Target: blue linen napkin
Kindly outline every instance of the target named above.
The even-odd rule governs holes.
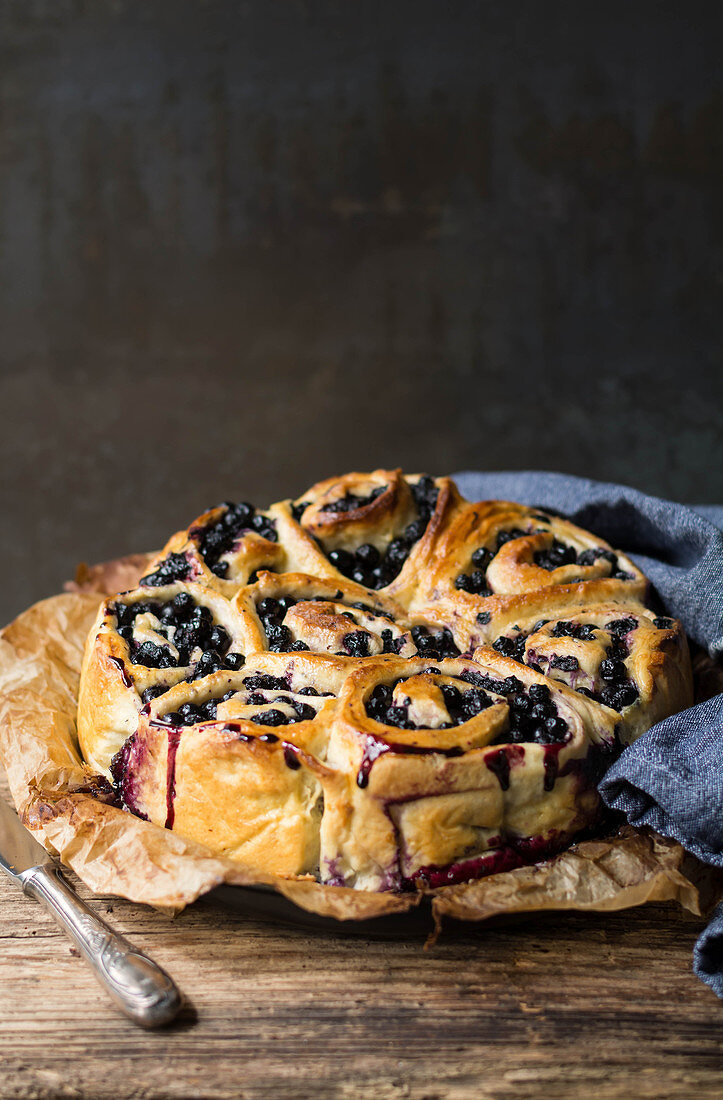
[[[664,609],[682,621],[688,636],[715,656],[723,651],[723,507],[702,506],[699,510],[643,494],[632,488],[554,473],[490,473],[464,472],[453,476],[462,494],[470,500],[505,499],[559,511],[629,555],[650,579]],[[609,806],[623,812],[634,826],[648,825],[661,834],[673,838],[702,861],[723,869],[723,698],[723,693],[657,724],[621,754],[599,785],[602,797]],[[696,943],[694,954],[694,970],[723,1000],[723,902]]]

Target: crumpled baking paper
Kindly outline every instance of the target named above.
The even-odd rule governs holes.
[[[263,874],[215,856],[202,846],[109,804],[96,778],[80,756],[76,732],[77,695],[84,642],[103,595],[132,587],[145,569],[151,555],[138,555],[91,568],[82,565],[65,593],[35,604],[0,633],[0,758],[5,766],[11,795],[24,822],[51,853],[72,869],[95,893],[114,894],[160,908],[178,910],[219,884],[271,886],[306,911],[343,920],[360,920],[406,911],[418,905],[422,893],[398,895],[323,886],[310,879],[291,879]],[[553,859],[463,884],[430,891],[435,920],[447,916],[470,921],[504,914],[547,910],[615,910],[655,901],[675,900],[693,914],[703,915],[721,894],[721,878],[687,854],[676,842],[625,825],[615,835],[580,842]]]

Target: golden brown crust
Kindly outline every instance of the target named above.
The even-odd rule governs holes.
[[[432,886],[523,862],[562,846],[598,815],[595,778],[614,748],[691,701],[690,660],[681,626],[646,609],[647,581],[633,563],[602,540],[557,516],[508,502],[466,503],[451,481],[376,469],[321,481],[295,501],[283,501],[261,512],[248,505],[222,505],[203,514],[148,564],[142,587],[104,602],[88,639],[83,662],[78,717],[80,745],[92,767],[114,777],[133,812],[260,872],[291,876],[314,874],[323,882],[365,890],[397,890],[419,880]],[[198,636],[188,630],[190,607],[209,620]],[[180,596],[191,600],[180,619],[169,605]]]

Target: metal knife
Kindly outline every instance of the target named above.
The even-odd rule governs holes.
[[[14,811],[0,797],[0,867],[22,888],[24,893],[42,904],[74,942],[92,966],[96,976],[119,1008],[135,1023],[147,1029],[169,1023],[179,1011],[183,999],[172,979],[155,963],[115,932],[84,903],[67,882],[48,853],[22,824]]]

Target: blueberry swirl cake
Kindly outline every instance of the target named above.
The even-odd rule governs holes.
[[[219,505],[173,536],[135,589],[104,600],[88,639],[82,671],[78,721],[81,748],[88,762],[111,781],[125,809],[253,869],[366,890],[405,890],[420,882],[436,888],[538,860],[557,851],[600,820],[597,780],[621,748],[665,716],[692,704],[692,678],[686,640],[679,623],[650,609],[647,579],[625,555],[555,513],[507,502],[467,503],[450,480],[379,470],[321,481],[300,497],[260,510],[247,503]]]

